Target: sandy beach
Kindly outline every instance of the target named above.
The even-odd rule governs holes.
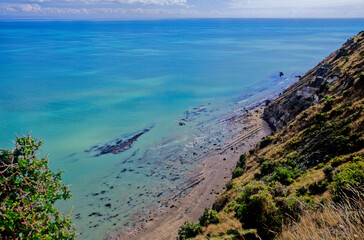
[[[258,106],[242,114],[238,114],[223,121],[229,121],[235,131],[222,147],[216,148],[209,156],[205,158],[200,166],[196,168],[197,177],[193,179],[190,185],[190,192],[169,205],[161,211],[157,211],[152,214],[148,222],[141,224],[136,228],[126,232],[124,231],[112,236],[107,236],[103,239],[154,240],[165,240],[176,239],[177,235],[178,229],[185,221],[197,221],[205,208],[211,208],[216,196],[224,189],[226,182],[231,179],[232,172],[239,158],[240,154],[246,152],[264,137],[270,134],[271,130],[268,125],[262,118],[263,106]]]

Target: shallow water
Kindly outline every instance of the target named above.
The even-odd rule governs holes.
[[[270,20],[183,20],[104,22],[0,22],[0,146],[10,148],[15,134],[31,132],[34,136],[44,139],[43,154],[49,153],[53,168],[65,169],[64,181],[71,186],[73,199],[58,206],[64,210],[74,205],[74,217],[81,239],[101,239],[105,233],[119,227],[131,227],[135,221],[130,219],[135,213],[148,207],[161,205],[158,201],[175,193],[187,183],[194,164],[198,164],[204,151],[215,143],[220,145],[229,133],[222,133],[216,137],[216,132],[220,132],[216,123],[233,109],[242,107],[278,92],[297,79],[295,75],[302,74],[314,66],[326,56],[338,48],[349,38],[363,29],[364,20]],[[130,149],[119,154],[106,154],[95,158],[96,152],[84,152],[96,145],[103,145],[117,139],[128,139],[147,127],[152,129],[136,140]],[[286,74],[282,77],[277,76],[280,71]],[[180,121],[187,125],[179,126]]]

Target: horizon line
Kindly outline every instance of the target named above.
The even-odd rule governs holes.
[[[173,20],[229,20],[285,20],[355,20],[355,19],[359,20],[364,19],[364,17],[189,17],[167,18],[99,18],[95,19],[83,18],[72,18],[74,19],[66,18],[1,18],[0,16],[0,21],[81,21],[93,22],[102,21],[150,21]]]

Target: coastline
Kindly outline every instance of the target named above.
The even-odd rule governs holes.
[[[178,200],[169,203],[168,207],[150,214],[152,216],[148,222],[140,223],[137,227],[127,231],[121,231],[116,234],[110,235],[106,235],[103,239],[126,239],[130,240],[145,239],[157,239],[161,240],[174,239],[177,237],[178,228],[186,221],[197,221],[205,208],[211,208],[216,196],[225,188],[226,182],[230,180],[233,171],[241,153],[246,152],[264,137],[271,133],[271,129],[262,117],[264,109],[264,104],[260,103],[240,114],[235,115],[221,121],[228,121],[233,127],[234,131],[231,136],[222,147],[218,147],[214,149],[212,154],[206,157],[199,166],[194,169],[198,176],[191,182],[189,193],[180,198],[174,197]]]

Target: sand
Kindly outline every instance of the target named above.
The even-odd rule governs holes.
[[[178,200],[172,203],[162,211],[155,213],[153,219],[127,232],[121,232],[113,236],[108,236],[107,239],[150,240],[167,240],[176,239],[179,227],[186,221],[192,221],[196,222],[205,208],[211,208],[217,195],[224,189],[225,185],[231,178],[234,169],[241,153],[247,152],[251,148],[264,137],[270,134],[271,130],[266,122],[262,119],[263,107],[259,106],[250,110],[249,112],[226,119],[229,123],[233,125],[234,132],[231,138],[226,142],[224,146],[215,150],[208,157],[204,159],[201,165],[197,167],[196,172],[198,172],[197,176],[191,184],[192,190],[187,194]]]

